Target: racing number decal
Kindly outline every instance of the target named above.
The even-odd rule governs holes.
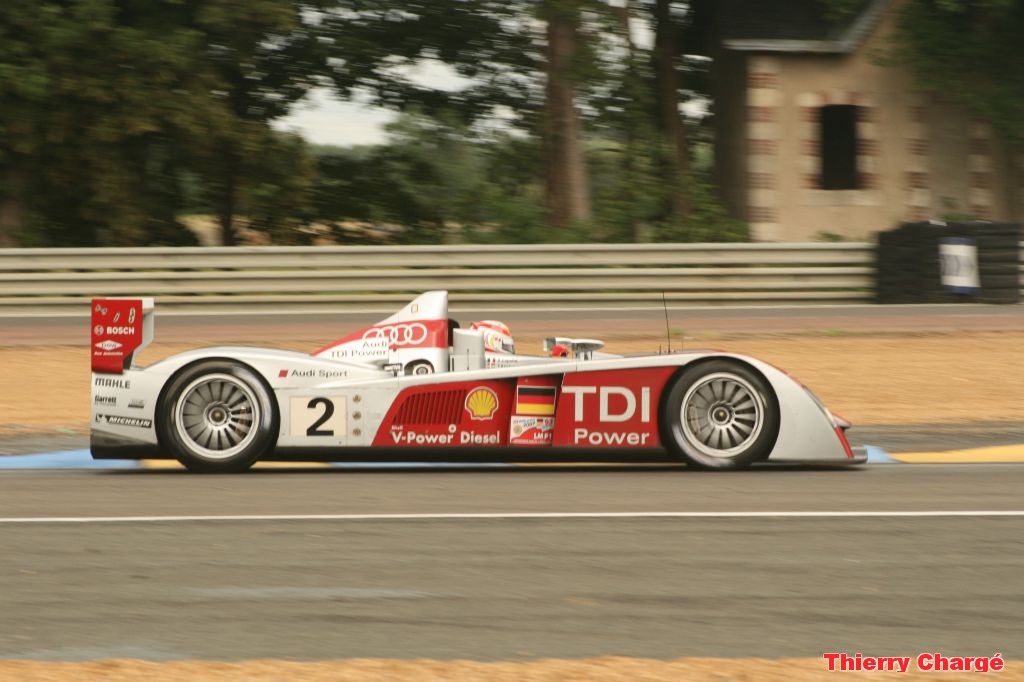
[[[293,396],[290,401],[290,432],[293,437],[299,437],[345,439],[347,435],[347,413],[345,396],[307,396]]]
[[[334,413],[335,409],[333,402],[326,398],[312,398],[307,405],[307,408],[314,409],[319,405],[323,405],[325,409],[321,417],[314,422],[306,431],[306,436],[334,436],[334,430],[320,430],[320,427],[330,420]]]

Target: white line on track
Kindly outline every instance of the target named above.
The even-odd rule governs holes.
[[[535,512],[513,513],[428,513],[406,514],[334,514],[312,515],[228,515],[142,516],[24,517],[0,517],[0,524],[75,523],[87,524],[108,523],[214,522],[271,521],[354,521],[397,520],[462,520],[569,519],[668,518],[693,519],[760,518],[927,518],[960,517],[1024,517],[1024,510],[923,510],[919,511],[775,511],[669,512]]]

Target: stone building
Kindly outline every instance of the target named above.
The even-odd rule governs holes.
[[[865,0],[857,15],[840,26],[826,16],[820,0],[712,0],[715,43],[710,48],[715,70],[716,159],[722,196],[733,214],[750,222],[753,238],[760,241],[800,241],[822,239],[826,233],[859,240],[904,221],[935,219],[954,213],[984,219],[1021,221],[1024,168],[1016,166],[989,124],[941,97],[916,90],[910,72],[901,65],[883,65],[882,58],[891,47],[888,36],[895,24],[898,0]]]

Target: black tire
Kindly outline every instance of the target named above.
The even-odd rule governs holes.
[[[162,445],[190,471],[206,473],[228,473],[245,471],[262,456],[271,451],[277,438],[279,419],[276,403],[268,387],[258,374],[243,364],[226,360],[211,360],[201,362],[186,368],[173,378],[157,410],[158,430]]]
[[[662,401],[660,424],[663,442],[667,450],[694,466],[706,469],[738,469],[768,458],[778,436],[780,419],[777,398],[766,380],[746,364],[726,359],[715,359],[685,368],[676,378]],[[684,419],[684,408],[689,416]]]
[[[418,360],[405,365],[404,372],[407,375],[429,375],[435,373],[435,368],[429,361],[423,360]]]

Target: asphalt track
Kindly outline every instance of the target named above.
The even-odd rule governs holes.
[[[240,476],[194,476],[171,470],[93,471],[8,471],[0,473],[0,658],[313,659],[356,657],[504,659],[620,655],[672,658],[680,656],[819,656],[826,651],[862,651],[876,655],[942,654],[1023,656],[1020,621],[1024,603],[1024,465],[870,466],[852,470],[772,468],[721,475],[669,467],[599,468],[524,467],[498,470],[267,470]],[[1024,305],[670,309],[671,327],[688,333],[890,332],[1024,329]],[[323,338],[384,315],[160,315],[157,340],[218,342],[282,337]],[[458,318],[501,317],[522,334],[559,331],[591,336],[611,328],[646,334],[664,331],[663,310],[556,312],[464,310],[455,305]],[[923,429],[913,425],[853,429],[853,439],[897,451],[1020,442],[1020,424],[980,423]],[[89,332],[86,317],[0,319],[0,345],[80,344]],[[79,447],[82,436],[40,437],[38,442],[0,442],[0,453]],[[572,329],[552,329],[567,318]]]
[[[839,470],[781,468],[722,474],[663,467],[625,469],[528,467],[506,470],[427,471],[269,471],[237,476],[197,476],[162,470],[119,472],[4,472],[0,481],[0,658],[86,659],[111,657],[240,659],[361,657],[506,659],[603,655],[820,657],[824,651],[862,651],[887,656],[939,650],[944,654],[1021,656],[1020,614],[1024,612],[1024,465],[908,465]]]

